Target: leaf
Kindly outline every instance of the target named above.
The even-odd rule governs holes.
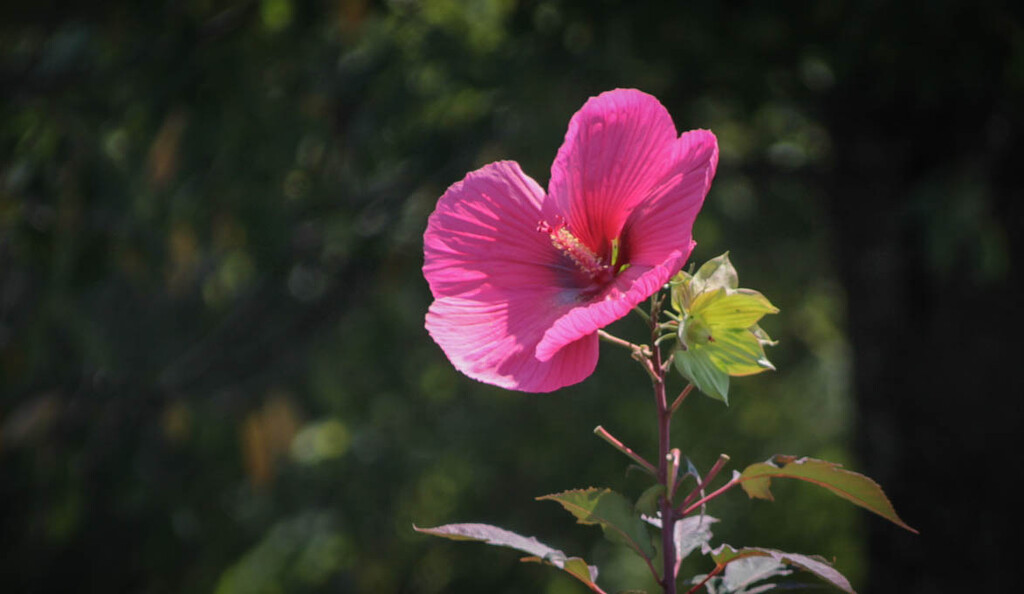
[[[752,375],[766,371],[775,369],[765,355],[763,345],[757,336],[747,329],[724,329],[713,332],[714,342],[704,346],[712,362],[720,369],[731,376],[741,376]]]
[[[560,565],[550,559],[535,556],[531,557],[525,557],[520,560],[523,562],[539,563],[558,567],[584,583],[590,585],[595,583],[598,573],[596,566],[589,566],[583,559],[576,557],[565,559],[564,564]]]
[[[576,517],[579,523],[587,525],[600,525],[606,537],[613,542],[626,545],[648,560],[654,558],[655,550],[646,525],[630,501],[624,496],[609,489],[588,488],[588,489],[574,490],[538,497],[538,500],[555,500]]]
[[[688,310],[693,296],[691,289],[692,276],[684,271],[680,271],[670,282],[670,293],[671,305],[674,310],[681,314]]]
[[[678,568],[681,561],[692,552],[698,548],[703,549],[709,542],[712,537],[711,524],[718,522],[717,518],[705,515],[695,515],[678,520],[675,524],[673,529],[676,552],[676,567]],[[660,517],[651,517],[645,516],[644,520],[660,529],[662,525]]]
[[[748,329],[755,335],[762,345],[772,346],[776,346],[778,342],[771,339],[771,338],[759,325],[755,324]]]
[[[656,515],[658,507],[658,500],[660,496],[664,494],[666,490],[664,485],[660,484],[655,484],[644,491],[638,499],[635,505],[635,509],[643,515],[648,516],[652,516]]]
[[[770,490],[770,478],[795,478],[816,484],[916,534],[918,532],[900,519],[891,503],[877,483],[864,475],[843,469],[839,464],[816,459],[777,455],[765,462],[752,465],[743,470],[738,479],[749,497],[773,500]]]
[[[529,554],[521,561],[543,563],[563,570],[588,585],[593,585],[599,572],[596,567],[587,565],[585,561],[578,557],[567,557],[565,553],[542,543],[533,537],[526,537],[492,525],[472,523],[450,524],[432,528],[420,528],[414,525],[414,531],[458,541],[472,541],[510,548]]]
[[[783,577],[791,574],[792,570],[786,569],[786,565],[771,557],[759,557],[753,556],[736,560],[728,564],[723,576],[723,586],[727,592],[742,592],[746,594],[751,594],[776,588],[774,584],[768,584],[760,586],[752,590],[748,589],[752,584],[777,577]]]
[[[674,537],[677,554],[677,564],[695,550],[700,549],[712,539],[711,524],[718,522],[717,518],[705,515],[696,515],[684,518],[676,522],[674,533]]]
[[[771,549],[759,548],[743,548],[738,550],[724,543],[718,549],[711,551],[705,548],[705,553],[710,555],[717,565],[721,567],[738,560],[753,557],[770,557],[781,563],[791,565],[812,573],[827,582],[842,590],[851,594],[856,594],[846,578],[821,557],[787,553]]]
[[[758,322],[764,315],[778,313],[778,309],[765,297],[761,293],[748,289],[741,289],[729,291],[725,289],[718,290],[702,293],[694,298],[691,306],[690,313],[701,316],[709,326],[724,328],[749,328]]]
[[[697,346],[686,350],[680,349],[676,351],[673,358],[675,366],[678,372],[704,394],[728,404],[729,375],[724,371],[718,368],[709,356],[706,348]]]
[[[738,285],[738,275],[726,252],[719,256],[704,263],[694,275],[690,290],[695,294],[705,291],[719,289],[736,289]]]

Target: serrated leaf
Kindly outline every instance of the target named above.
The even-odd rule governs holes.
[[[775,478],[795,478],[816,484],[847,500],[884,518],[912,532],[918,532],[900,519],[891,503],[877,483],[864,475],[847,470],[838,464],[826,461],[808,458],[797,458],[793,456],[776,456],[766,462],[750,465],[739,474],[739,481],[749,497],[773,500],[770,490],[770,479]]]
[[[738,285],[738,275],[726,252],[719,256],[711,259],[704,263],[694,275],[691,287],[694,294],[707,290],[724,289],[736,289]]]
[[[458,541],[474,541],[514,549],[529,554],[521,561],[543,563],[563,570],[588,585],[594,584],[598,574],[597,568],[589,565],[580,557],[569,557],[564,553],[540,542],[534,537],[526,537],[492,525],[473,523],[443,525],[432,528],[420,528],[414,525],[414,531]]]
[[[705,550],[712,558],[718,566],[724,566],[741,559],[752,557],[770,557],[781,563],[791,565],[814,574],[825,581],[842,590],[851,594],[856,594],[848,580],[830,564],[821,557],[789,553],[766,548],[743,548],[738,550],[724,543],[718,549],[711,551]]]
[[[579,523],[587,525],[600,525],[606,537],[613,542],[626,545],[645,558],[649,560],[656,554],[646,525],[630,501],[624,496],[609,489],[588,488],[588,489],[574,490],[538,497],[538,500],[555,500],[576,517]]]
[[[714,342],[699,348],[705,348],[709,357],[716,367],[731,376],[744,376],[757,374],[774,368],[765,355],[763,345],[756,335],[747,329],[722,329],[713,333]]]
[[[766,298],[759,292],[747,289],[742,289],[727,291],[723,289],[705,292],[695,297],[692,302],[690,312],[696,315],[700,315],[709,326],[721,328],[749,328],[758,322],[764,315],[778,313],[778,309]]]
[[[679,349],[674,354],[674,364],[678,372],[704,394],[728,404],[729,375],[724,371],[718,368],[708,355],[708,349],[698,346],[687,350]]]

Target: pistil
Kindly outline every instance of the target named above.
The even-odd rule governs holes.
[[[538,225],[538,231],[548,234],[554,246],[567,257],[585,274],[592,280],[602,284],[611,280],[614,276],[614,271],[612,265],[604,260],[571,233],[564,223],[558,223],[554,227],[542,220]]]

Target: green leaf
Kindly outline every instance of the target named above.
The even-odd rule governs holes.
[[[542,543],[533,537],[526,537],[504,529],[490,525],[475,523],[452,524],[431,528],[420,528],[414,525],[413,529],[419,532],[458,541],[474,541],[513,549],[529,554],[521,561],[543,563],[563,570],[584,583],[590,585],[594,584],[598,574],[597,568],[589,565],[580,557],[567,557],[565,553]]]
[[[670,282],[670,295],[672,308],[677,312],[681,314],[688,310],[693,296],[690,286],[691,286],[692,277],[684,271],[680,271]]]
[[[701,293],[693,300],[690,312],[703,318],[706,324],[714,328],[749,328],[758,322],[764,315],[778,313],[778,309],[766,298],[759,292],[747,289],[741,289],[729,291],[724,289]]]
[[[759,325],[755,324],[749,328],[749,331],[754,334],[756,338],[760,341],[762,345],[772,346],[776,346],[778,342],[771,339],[771,338]]]
[[[655,552],[647,526],[630,501],[624,496],[609,489],[588,488],[590,489],[574,490],[538,497],[538,500],[555,500],[576,517],[579,523],[587,525],[600,525],[606,537],[613,542],[626,545],[648,560],[654,558]]]
[[[728,404],[729,375],[718,367],[711,359],[707,348],[698,346],[686,350],[680,349],[676,351],[673,358],[676,369],[685,378],[706,395]]]
[[[654,516],[657,514],[659,497],[664,494],[666,490],[664,485],[660,484],[655,484],[644,491],[638,499],[635,508],[638,512],[645,516]]]
[[[731,376],[745,376],[760,373],[770,369],[774,371],[774,367],[765,355],[763,344],[755,334],[747,329],[721,329],[713,333],[713,342],[703,346],[711,360],[718,368]]]
[[[771,549],[759,548],[743,548],[738,550],[724,543],[717,550],[707,551],[718,566],[725,566],[738,560],[753,557],[770,557],[781,563],[794,566],[814,574],[825,581],[848,593],[855,594],[847,579],[826,561],[820,557],[788,553]]]
[[[864,475],[843,469],[839,464],[816,459],[777,455],[765,462],[752,465],[743,470],[738,479],[749,497],[773,500],[770,490],[770,482],[772,478],[795,478],[816,484],[912,532],[918,532],[900,519],[891,503],[877,483]]]
[[[736,289],[738,285],[738,275],[726,252],[723,254],[704,263],[694,275],[691,286],[691,291],[695,294],[705,291],[719,289]]]

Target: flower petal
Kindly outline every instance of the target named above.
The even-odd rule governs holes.
[[[597,335],[577,340],[543,362],[535,357],[536,346],[553,322],[578,303],[579,288],[573,284],[571,274],[565,270],[565,259],[552,244],[549,235],[537,230],[544,191],[513,162],[501,162],[482,167],[448,189],[431,215],[424,237],[424,273],[435,299],[426,317],[426,328],[456,368],[474,379],[511,389],[533,392],[548,392],[583,380],[594,371],[598,356]]]
[[[687,258],[693,246],[692,226],[707,194],[716,170],[718,155],[717,139],[708,130],[694,130],[683,134],[674,142],[666,160],[669,165],[658,184],[650,189],[646,198],[632,211],[623,229],[622,244],[631,264],[659,265],[676,251],[681,249]]]
[[[563,346],[546,361],[539,361],[534,354],[536,346],[552,321],[543,304],[527,298],[513,299],[506,301],[486,301],[453,297],[446,297],[435,300],[426,316],[426,328],[457,369],[471,378],[505,388],[529,392],[549,392],[581,381],[593,373],[598,359],[598,338],[594,333]]]
[[[552,323],[537,346],[536,355],[539,360],[544,361],[559,354],[562,349],[587,335],[595,335],[597,330],[625,316],[630,310],[653,294],[662,286],[681,268],[688,254],[677,250],[676,256],[657,266],[634,265],[619,275],[613,283],[589,302],[569,310]]]
[[[592,98],[572,117],[563,143],[553,164],[549,189],[550,206],[546,204],[545,215],[562,215],[577,238],[602,255],[607,243],[618,236],[631,210],[648,196],[651,189],[661,181],[665,170],[671,162],[664,157],[677,138],[676,129],[667,111],[654,97],[633,89],[617,89]]]
[[[544,192],[534,181],[523,173],[517,163],[507,161],[493,163],[468,174],[463,181],[453,184],[440,199],[429,219],[424,238],[424,274],[435,297],[465,295],[494,285],[519,288],[533,286],[548,288],[558,281],[555,271],[540,267],[539,263],[559,261],[548,236],[537,230]]]

